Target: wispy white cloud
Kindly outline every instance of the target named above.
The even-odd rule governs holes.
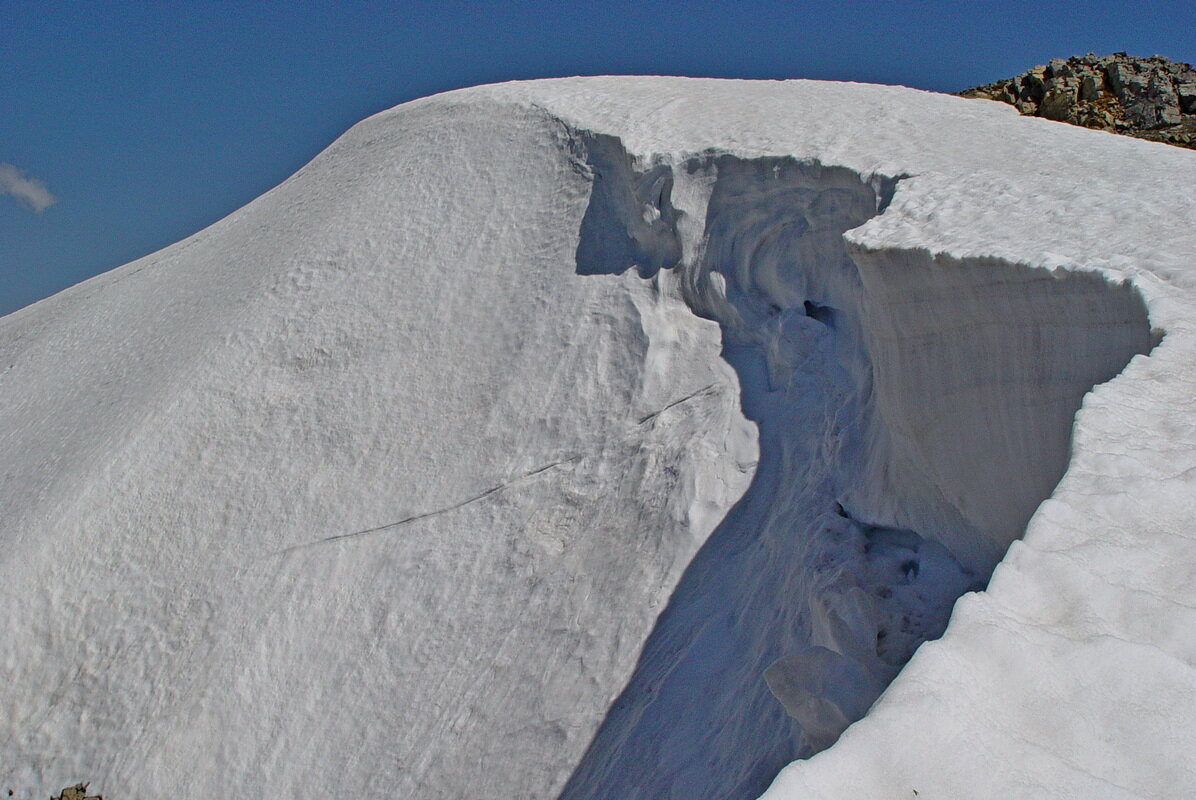
[[[12,195],[18,202],[39,214],[57,201],[57,197],[50,193],[43,182],[28,175],[18,168],[8,163],[0,162],[0,193]]]

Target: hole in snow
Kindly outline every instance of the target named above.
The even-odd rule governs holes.
[[[833,327],[833,309],[823,305],[820,305],[809,300],[805,300],[803,304],[804,313],[809,317],[822,323]]]
[[[694,158],[676,175],[661,165],[639,174],[617,139],[583,135],[580,144],[595,178],[576,256],[580,274],[679,269],[690,308],[722,326],[724,357],[738,373],[743,413],[759,425],[759,461],[752,484],[694,557],[642,651],[638,665],[560,797],[757,797],[786,763],[831,745],[847,725],[861,717],[922,642],[942,635],[957,597],[983,587],[997,562],[1059,480],[1068,462],[1072,421],[1084,394],[1157,342],[1138,293],[1094,274],[1051,272],[988,258],[956,259],[915,250],[868,251],[847,244],[843,235],[888,207],[897,179],[864,180],[852,171],[780,158],[745,160],[722,155]],[[678,228],[685,215],[670,205],[674,177],[709,186],[701,247],[684,249]],[[681,264],[682,251],[701,254]]]

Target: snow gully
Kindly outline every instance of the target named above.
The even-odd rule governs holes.
[[[1151,333],[1144,303],[1135,290],[1091,273],[1042,270],[993,258],[957,259],[919,250],[869,250],[852,243],[848,232],[889,209],[901,177],[861,176],[851,170],[783,157],[739,158],[712,151],[680,159],[635,159],[615,137],[573,132],[577,166],[592,178],[591,199],[581,226],[576,265],[579,274],[612,274],[634,268],[644,280],[659,281],[666,270],[694,313],[720,323],[724,357],[738,375],[743,413],[759,427],[760,457],[752,485],[696,554],[642,651],[637,667],[563,791],[562,800],[614,797],[757,797],[786,763],[828,747],[867,710],[922,643],[942,636],[957,597],[984,587],[995,565],[1067,469],[1073,418],[1087,390],[1117,375],[1133,355],[1150,351]]]

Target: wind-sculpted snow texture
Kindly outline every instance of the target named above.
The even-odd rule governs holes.
[[[0,787],[36,797],[82,779],[107,797],[303,795],[459,798],[749,797],[766,789],[769,800],[811,797],[1187,796],[1196,791],[1187,751],[1196,734],[1193,373],[1194,153],[1017,116],[1011,109],[891,87],[603,77],[481,87],[412,103],[363,121],[283,185],[195,237],[0,320],[0,604],[7,625],[0,650]]]

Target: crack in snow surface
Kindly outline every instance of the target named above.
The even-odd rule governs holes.
[[[267,557],[283,555],[300,550],[388,531],[433,517],[453,512],[489,497],[515,485],[556,468],[579,461],[583,457],[578,455],[542,466],[487,489],[475,495],[454,504],[434,510],[420,513],[389,523],[348,533],[333,535],[309,542],[293,545],[270,553]]]

